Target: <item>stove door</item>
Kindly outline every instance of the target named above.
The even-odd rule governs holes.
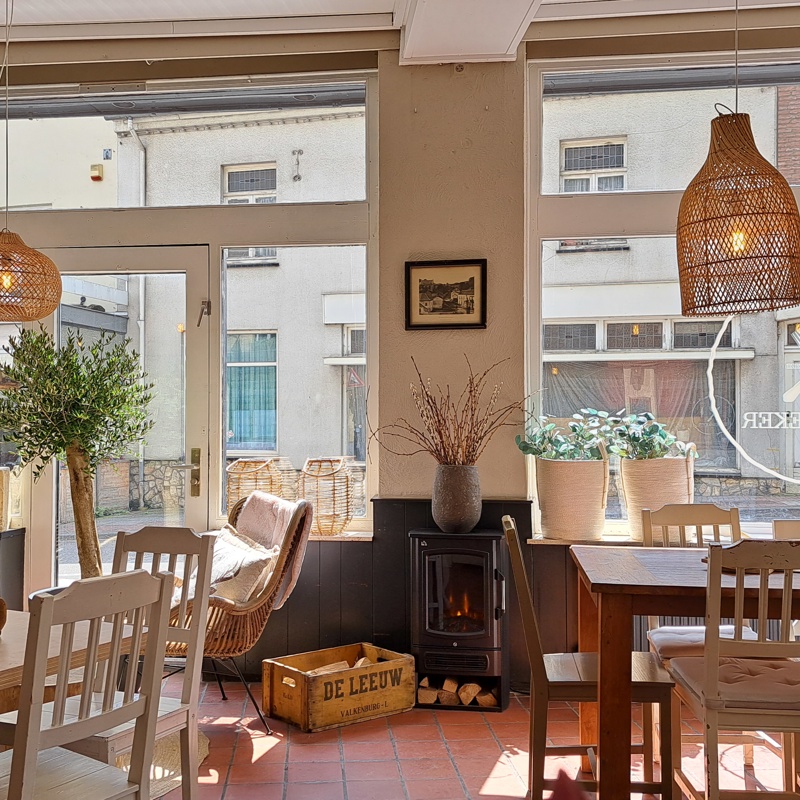
[[[424,616],[424,631],[429,636],[472,640],[489,636],[493,610],[490,599],[490,591],[493,586],[493,577],[490,573],[490,553],[476,551],[448,550],[434,550],[424,553],[423,573],[424,577],[423,601],[421,610]]]

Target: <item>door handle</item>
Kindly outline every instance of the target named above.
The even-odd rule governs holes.
[[[195,497],[200,497],[201,481],[201,448],[192,448],[190,454],[191,463],[171,465],[173,469],[184,470],[190,470],[190,496]]]
[[[507,609],[506,604],[506,585],[507,587],[505,576],[496,568],[495,573],[496,580],[500,582],[501,594],[501,604],[499,608],[495,607],[495,618],[498,619],[505,615]]]

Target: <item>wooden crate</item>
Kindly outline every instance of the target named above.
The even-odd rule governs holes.
[[[415,705],[415,664],[412,656],[387,650],[365,643],[359,643],[262,661],[263,683],[263,710],[266,715],[298,725],[303,731],[320,731],[409,710]],[[363,656],[375,663],[360,667],[344,669],[322,675],[308,675],[309,671],[332,664],[345,661],[352,665]]]

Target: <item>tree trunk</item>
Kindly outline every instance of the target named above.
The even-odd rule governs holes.
[[[102,575],[100,549],[95,519],[93,477],[86,472],[87,464],[84,451],[77,443],[73,443],[66,451],[75,526],[76,542],[81,574],[82,578],[94,577]]]

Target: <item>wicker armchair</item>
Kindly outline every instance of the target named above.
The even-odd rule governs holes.
[[[259,641],[284,582],[290,579],[293,567],[300,550],[306,515],[311,512],[311,506],[304,500],[300,500],[289,523],[273,573],[262,590],[245,603],[237,604],[225,598],[209,596],[208,611],[203,655],[210,660],[223,700],[227,699],[218,670],[219,662],[225,662],[232,672],[242,683],[268,733],[272,732],[238,665],[234,659],[247,653]],[[186,657],[186,645],[181,643],[170,643],[167,650],[167,657]],[[228,519],[234,528],[246,498],[242,498],[230,509]]]

